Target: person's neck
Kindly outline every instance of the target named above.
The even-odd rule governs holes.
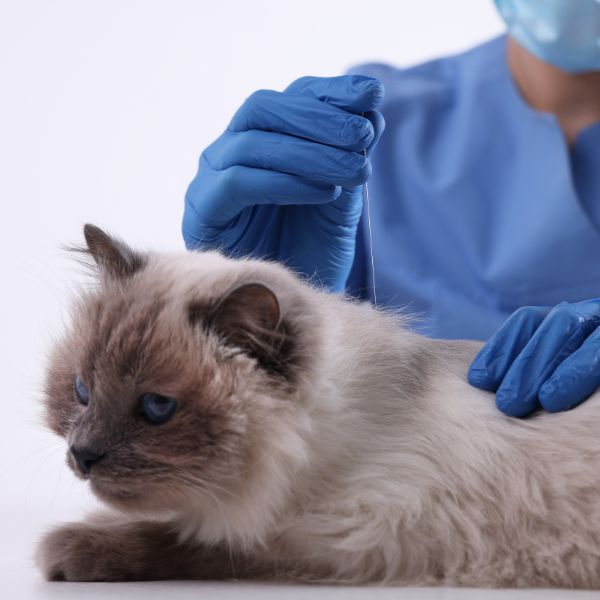
[[[600,71],[573,74],[565,72],[539,59],[525,49],[509,36],[507,42],[507,57],[509,69],[517,86],[526,102],[536,110],[555,114],[569,144],[572,145],[580,131],[600,120]]]

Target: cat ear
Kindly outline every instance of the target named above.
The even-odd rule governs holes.
[[[221,336],[228,343],[241,349],[256,358],[262,366],[270,370],[281,371],[285,363],[289,337],[281,318],[281,312],[279,300],[273,291],[263,283],[246,283],[232,290],[212,308],[207,310],[195,305],[190,305],[190,317],[193,322],[201,318],[204,322],[206,327]]]
[[[142,268],[145,263],[144,257],[140,254],[134,251],[122,241],[109,235],[99,228],[87,223],[84,227],[84,235],[88,250],[101,271],[112,277],[120,279],[129,277]]]

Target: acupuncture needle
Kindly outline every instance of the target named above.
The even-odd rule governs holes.
[[[377,298],[375,280],[374,255],[373,252],[373,242],[371,218],[371,211],[368,186],[368,182],[366,180],[363,187],[366,205],[369,239],[369,243],[371,267],[371,275],[373,295],[374,306],[377,306]],[[363,153],[366,159],[367,157],[367,151],[365,147]],[[364,113],[361,114],[364,118]]]

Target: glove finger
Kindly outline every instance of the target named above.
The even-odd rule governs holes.
[[[290,84],[285,91],[291,93],[309,96],[355,114],[373,110],[381,104],[384,94],[384,85],[377,79],[362,75],[345,75],[334,77],[301,77]]]
[[[468,380],[471,385],[486,390],[495,392],[501,384],[506,374],[516,358],[525,347],[550,311],[551,307],[522,307],[514,312],[494,335],[490,338],[479,352],[470,367],[468,374]]]
[[[318,204],[330,202],[340,194],[341,188],[334,186],[306,180],[293,175],[241,166],[235,166],[222,172],[209,170],[199,186],[197,177],[190,185],[185,196],[185,207],[182,228],[187,248],[197,247],[213,228],[218,236],[219,229],[228,225],[241,211],[250,206],[264,204],[284,205],[299,204]],[[200,169],[206,168],[201,162]]]
[[[544,409],[550,412],[556,412],[570,409],[580,404],[600,387],[600,329],[596,328],[583,343],[579,349],[565,359],[556,369],[552,375],[542,386],[539,392],[539,400]]]
[[[501,411],[510,416],[526,416],[538,407],[538,394],[541,387],[563,360],[578,349],[593,329],[590,321],[583,318],[574,309],[574,305],[562,303],[551,310],[525,347],[512,364],[498,389],[496,396],[496,404]]]
[[[321,222],[321,228],[334,236],[339,229],[339,223],[345,223],[348,225],[356,226],[362,213],[363,203],[364,184],[359,186],[349,187],[343,187],[340,195],[332,201],[319,206],[319,212],[324,218]],[[370,156],[373,150],[385,128],[385,122],[383,117],[379,111],[369,111],[364,113],[364,117],[370,120],[373,125],[375,135],[373,141],[366,150],[367,156]]]
[[[342,214],[347,221],[355,222],[357,211],[359,216],[362,212],[364,188],[364,184],[353,187],[344,187],[341,194],[333,201],[327,204],[321,205],[320,212],[333,223],[339,223]],[[369,111],[363,115],[372,122],[375,135],[373,141],[365,151],[369,158],[385,128],[385,120],[379,111]]]
[[[378,111],[368,111],[363,114],[364,118],[369,120],[373,129],[374,134],[372,140],[366,149],[367,156],[370,156],[378,142],[385,129],[385,120],[382,114]]]
[[[374,138],[374,130],[370,120],[359,115],[351,114],[332,105],[320,101],[312,97],[268,90],[259,90],[251,95],[235,114],[228,127],[228,131],[237,132],[252,130],[272,131],[299,137],[323,144],[359,151],[369,146]]]
[[[222,136],[205,151],[206,160],[213,169],[220,171],[235,166],[242,166],[291,174],[312,181],[343,186],[361,185],[369,177],[371,168],[369,159],[360,153],[353,152],[279,133],[253,130],[237,133],[226,133]]]

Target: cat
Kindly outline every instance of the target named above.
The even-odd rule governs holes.
[[[50,353],[45,388],[46,419],[51,429],[68,441],[67,463],[108,507],[106,512],[46,533],[39,545],[36,559],[47,580],[110,581],[173,579],[249,579],[360,584],[600,588],[600,402],[595,398],[561,415],[538,414],[527,420],[510,419],[496,409],[493,394],[468,386],[465,372],[482,344],[478,342],[431,340],[410,331],[405,318],[312,286],[278,263],[245,259],[229,259],[215,252],[138,252],[93,225],[85,225],[86,251],[95,264],[97,284],[78,295],[67,331]]]

